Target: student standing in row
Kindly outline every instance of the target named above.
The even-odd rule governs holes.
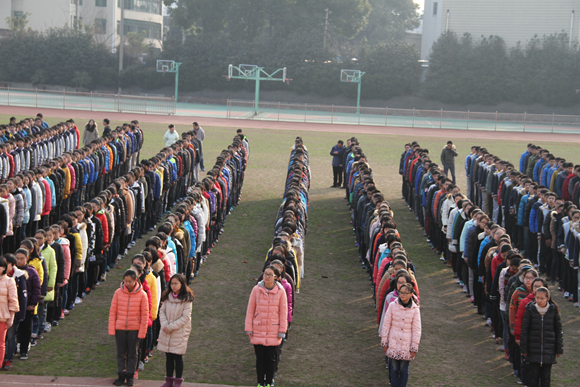
[[[185,276],[182,274],[174,274],[170,281],[170,285],[164,292],[161,298],[163,304],[159,312],[159,317],[161,328],[159,335],[157,349],[166,353],[166,383],[161,387],[180,387],[183,381],[183,371],[184,367],[183,356],[186,352],[191,329],[191,323],[192,303],[194,299],[194,293],[187,285]]]

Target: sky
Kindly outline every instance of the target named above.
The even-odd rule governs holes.
[[[424,6],[424,0],[414,0],[414,2],[418,4],[420,8],[421,12],[423,10]]]

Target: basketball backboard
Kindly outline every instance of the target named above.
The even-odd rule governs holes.
[[[175,72],[175,61],[171,60],[157,60],[156,65],[156,71],[159,72],[165,73],[166,72]]]
[[[360,82],[362,76],[365,73],[359,70],[354,70],[342,69],[341,72],[341,82]]]

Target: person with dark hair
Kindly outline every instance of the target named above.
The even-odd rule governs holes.
[[[563,352],[563,336],[562,325],[559,307],[552,301],[550,291],[545,287],[541,287],[535,290],[535,300],[528,303],[526,306],[521,329],[520,349],[522,355],[529,364],[529,387],[550,387],[551,371],[552,365],[556,363],[558,358]]]
[[[106,119],[103,119],[103,131],[102,136],[104,137],[110,134],[111,133],[111,129],[109,125],[110,125],[110,121],[108,118],[104,118]]]
[[[138,357],[138,351],[140,340],[146,338],[147,327],[149,315],[149,308],[147,295],[138,280],[138,273],[131,269],[125,272],[123,276],[123,281],[114,294],[111,305],[109,315],[108,334],[116,337],[118,379],[113,384],[120,387],[126,381],[126,386],[133,386],[133,380],[137,365]]]
[[[278,348],[285,336],[288,326],[288,303],[285,289],[279,281],[281,273],[277,266],[269,265],[264,271],[264,279],[255,286],[251,293],[247,309],[245,323],[245,331],[254,346],[256,357],[256,365],[258,386],[263,387],[272,385],[278,362]]]
[[[7,331],[13,324],[15,315],[19,310],[18,292],[15,280],[7,275],[8,271],[8,263],[4,257],[0,257],[0,359],[4,359],[6,347],[6,335]]]
[[[163,138],[165,142],[165,147],[169,147],[179,140],[179,134],[175,131],[175,127],[172,123],[168,126],[168,130],[165,134]]]
[[[89,145],[92,141],[96,140],[100,137],[99,136],[97,125],[93,119],[89,120],[85,127],[85,129],[83,133],[83,145],[85,146]]]
[[[195,138],[199,144],[199,163],[201,171],[205,171],[204,163],[203,150],[202,145],[203,147],[203,142],[205,138],[205,131],[201,128],[197,122],[193,122],[193,127],[192,132]]]
[[[344,150],[344,142],[340,139],[335,146],[331,149],[330,154],[333,158],[332,160],[333,176],[333,184],[330,188],[341,188],[342,184],[343,171],[342,158]]]
[[[443,148],[441,154],[441,162],[444,168],[444,174],[448,177],[448,172],[452,172],[451,173],[453,184],[456,184],[455,167],[455,157],[459,156],[456,148],[452,141],[448,141],[446,145]]]
[[[6,275],[15,281],[19,306],[19,310],[15,312],[12,325],[8,328],[6,336],[6,347],[5,356],[0,359],[2,362],[2,370],[8,371],[12,369],[12,363],[15,353],[17,345],[17,334],[20,323],[25,319],[25,317],[27,306],[27,284],[28,274],[26,270],[20,270],[17,266],[17,261],[13,254],[6,254],[2,257],[7,261]]]
[[[381,343],[389,360],[389,374],[391,387],[406,387],[409,375],[409,362],[414,359],[418,351],[421,335],[421,321],[419,305],[415,301],[413,297],[414,292],[413,285],[409,283],[405,283],[398,288],[398,297],[390,305],[385,314],[382,327],[381,334],[382,339]]]
[[[28,264],[29,255],[29,251],[20,247],[15,253],[18,269],[26,272],[27,276],[26,286],[27,292],[27,304],[25,316],[19,328],[18,332],[20,347],[20,360],[28,360],[28,351],[31,339],[33,324],[33,319],[36,308],[41,299],[41,280],[38,273],[34,267]]]
[[[194,293],[187,285],[185,276],[181,274],[174,274],[170,281],[170,285],[164,292],[161,298],[163,304],[159,312],[159,316],[161,327],[159,335],[157,349],[166,353],[166,383],[161,387],[180,387],[183,381],[183,356],[186,352],[191,329],[191,323],[192,303],[194,299]]]

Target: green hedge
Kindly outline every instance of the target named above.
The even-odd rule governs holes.
[[[476,41],[467,33],[459,39],[455,33],[451,32],[441,36],[433,45],[427,76],[423,86],[424,95],[428,98],[448,103],[492,105],[506,101],[522,104],[540,103],[546,106],[570,106],[580,102],[580,97],[575,90],[580,88],[580,51],[576,43],[569,48],[569,37],[564,33],[533,39],[525,46],[520,45],[508,50],[502,38],[493,36]]]

